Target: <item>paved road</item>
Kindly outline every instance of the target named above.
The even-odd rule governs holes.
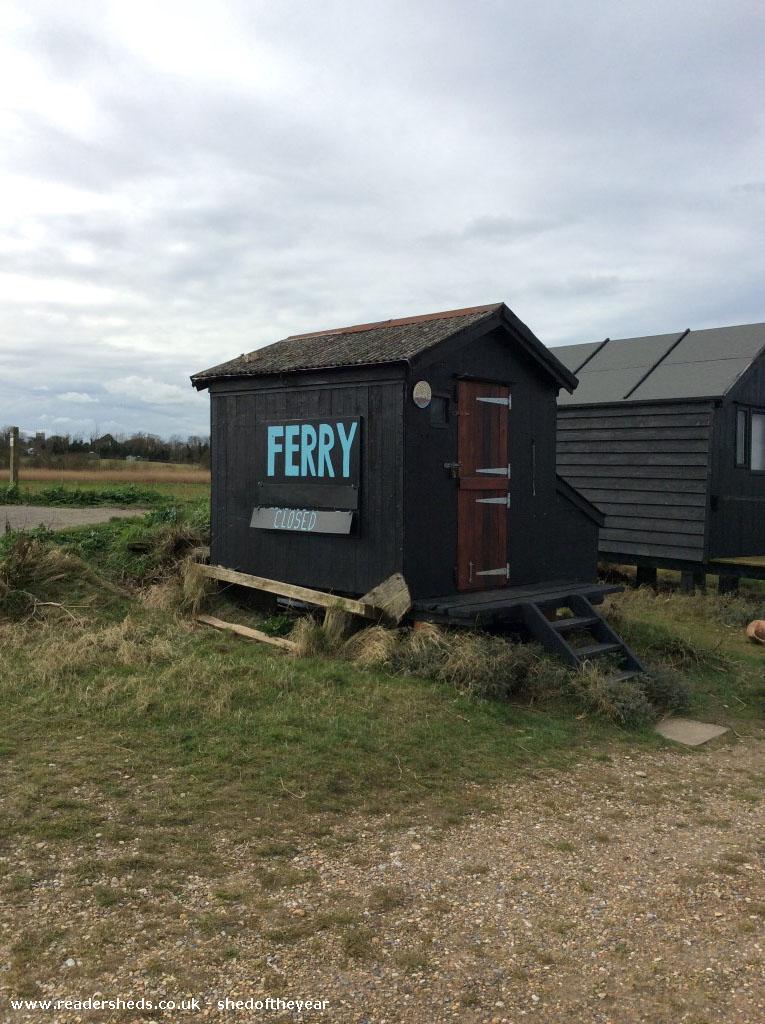
[[[145,509],[124,509],[109,507],[76,508],[21,505],[0,506],[0,530],[5,530],[9,524],[13,530],[29,529],[39,526],[45,526],[50,529],[57,530],[84,525],[103,523],[113,518],[123,518],[141,515]]]

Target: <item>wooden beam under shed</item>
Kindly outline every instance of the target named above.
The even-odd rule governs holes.
[[[398,625],[410,610],[412,606],[411,594],[405,579],[400,573],[394,573],[371,590],[361,597],[362,602],[370,605],[379,611],[388,622]]]
[[[261,631],[242,625],[225,621],[209,615],[197,615],[197,621],[221,630],[232,632],[243,637],[287,650],[294,651],[297,645],[292,641],[282,637],[272,636]]]
[[[256,576],[233,570],[217,565],[200,565],[198,570],[208,577],[258,590],[264,591],[303,602],[329,608],[339,608],[352,614],[371,619],[379,619],[379,614],[373,606],[365,602],[303,587]]]

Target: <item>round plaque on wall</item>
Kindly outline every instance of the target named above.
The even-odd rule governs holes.
[[[419,408],[423,409],[429,407],[432,397],[432,390],[430,385],[427,381],[421,380],[414,385],[412,396],[414,404]]]

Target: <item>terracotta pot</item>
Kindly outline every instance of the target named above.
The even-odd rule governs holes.
[[[765,645],[765,620],[753,620],[747,627],[747,636],[754,642]]]

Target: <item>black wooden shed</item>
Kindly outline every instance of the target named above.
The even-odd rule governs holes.
[[[730,577],[765,575],[765,324],[751,324],[568,346],[554,349],[555,354],[581,381],[575,394],[559,397],[558,430],[558,471],[605,512],[606,522],[600,533],[601,558],[642,567],[642,579],[651,579],[655,567],[679,568],[691,576],[711,572]]]
[[[580,591],[598,599],[604,589],[595,582],[600,512],[570,484],[555,475],[556,399],[560,387],[572,392],[577,379],[503,303],[293,336],[193,375],[192,384],[211,393],[212,497],[211,562],[231,569],[345,595],[362,595],[391,574],[403,573],[417,608],[449,617],[476,616],[476,607],[486,610],[507,607],[509,594]]]

